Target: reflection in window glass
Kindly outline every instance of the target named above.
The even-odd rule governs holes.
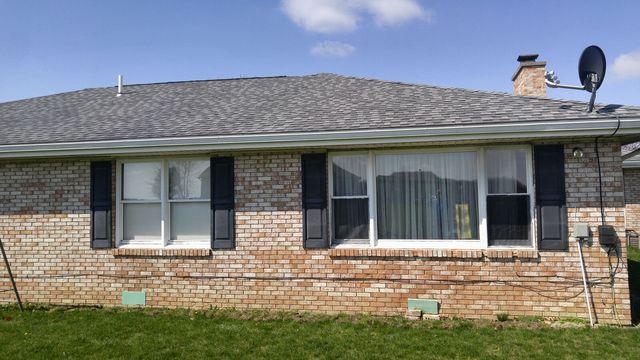
[[[489,194],[500,194],[527,193],[526,152],[522,150],[503,149],[505,150],[487,150],[486,155],[486,166],[489,189]]]
[[[210,196],[210,161],[206,160],[171,160],[169,163],[169,195],[170,199],[208,199]]]
[[[161,205],[158,203],[128,203],[123,205],[123,240],[131,242],[140,242],[159,241],[161,236]]]
[[[376,156],[376,176],[378,235],[379,239],[478,239],[477,169],[475,152],[452,152],[444,153],[392,154]]]
[[[203,239],[208,243],[211,231],[211,219],[210,206],[208,202],[173,202],[171,205],[171,240],[178,241],[182,241],[199,240]]]
[[[368,239],[369,235],[368,226],[369,221],[368,200],[366,199],[334,199],[333,204],[334,220],[334,233],[336,239]]]
[[[346,155],[333,157],[333,196],[367,196],[367,155]]]
[[[490,246],[527,246],[531,244],[530,235],[530,207],[528,195],[517,195],[513,196],[505,195],[492,195],[487,197],[488,238]]]
[[[127,163],[123,164],[123,174],[122,178],[123,188],[123,199],[128,200],[160,200],[161,188],[161,162],[140,162],[138,163]]]

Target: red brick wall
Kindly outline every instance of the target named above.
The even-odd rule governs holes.
[[[236,249],[229,251],[134,251],[118,249],[91,250],[89,239],[89,160],[62,160],[0,163],[0,234],[5,242],[24,300],[32,302],[119,305],[122,290],[146,290],[148,306],[187,307],[231,306],[241,308],[262,308],[327,312],[368,312],[378,314],[405,313],[407,298],[433,298],[441,301],[441,313],[448,316],[491,317],[500,312],[521,315],[586,317],[576,246],[572,241],[569,252],[553,252],[490,250],[395,250],[373,249],[349,250],[305,250],[302,246],[300,153],[240,154],[236,155]],[[599,215],[595,194],[597,187],[596,167],[591,143],[566,145],[568,202],[571,227],[575,218],[597,226]],[[624,229],[622,173],[619,144],[601,145],[608,221],[622,234]],[[598,317],[601,322],[615,322],[611,289],[603,282],[592,289]],[[617,277],[615,291],[618,316],[623,323],[631,322],[626,267]],[[608,275],[607,259],[603,249],[596,245],[584,251],[589,274],[593,280]],[[574,145],[585,149],[585,159],[578,163],[570,154]],[[0,292],[0,302],[13,302],[12,292]],[[9,289],[9,281],[5,277],[0,280],[0,290]]]

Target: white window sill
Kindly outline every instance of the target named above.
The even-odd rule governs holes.
[[[486,245],[479,240],[457,240],[453,241],[449,240],[378,240],[376,245],[374,246],[368,243],[355,243],[346,241],[335,244],[332,245],[332,248],[359,249],[413,249],[454,249],[461,250],[482,249],[486,249]]]
[[[205,243],[194,243],[172,244],[165,245],[157,244],[143,244],[135,243],[121,244],[116,247],[122,249],[145,249],[156,250],[160,249],[173,250],[188,249],[192,249],[211,250],[211,245],[210,241]]]
[[[149,248],[131,247],[128,246],[124,247],[120,247],[111,249],[111,253],[115,256],[134,257],[207,257],[211,256],[212,252],[211,248],[197,247],[186,248],[184,247],[163,247]]]
[[[507,249],[503,248],[499,249],[494,248],[462,249],[413,248],[366,247],[349,247],[342,246],[329,248],[329,256],[333,258],[402,258],[457,259],[459,258],[480,260],[485,258],[490,260],[501,259],[501,260],[518,259],[529,261],[538,259],[539,255],[538,250],[531,248]]]
[[[337,249],[398,249],[411,250],[415,249],[426,250],[432,249],[443,250],[537,250],[533,245],[527,246],[488,246],[480,240],[397,240],[378,240],[376,246],[369,243],[342,241],[332,244],[330,248]]]

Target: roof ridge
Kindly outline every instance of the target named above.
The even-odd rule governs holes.
[[[240,77],[223,78],[207,79],[184,80],[170,81],[157,82],[147,83],[140,83],[124,84],[125,87],[134,86],[142,86],[155,85],[172,84],[189,83],[208,82],[212,82],[235,81],[244,80],[269,79],[292,78],[308,76],[308,75],[301,76],[281,75],[274,75],[272,76],[262,76]],[[109,86],[103,88],[109,89],[117,86]]]
[[[504,92],[474,89],[409,82],[394,80],[386,80],[382,79],[351,75],[345,75],[327,72],[320,72],[320,73],[301,75],[284,75],[262,76],[238,77],[205,79],[167,81],[162,82],[125,84],[125,87],[145,86],[179,84],[184,84],[206,82],[219,82],[249,80],[286,79],[318,77],[324,76],[347,79],[402,86],[420,87],[437,90],[452,91],[460,93],[470,93],[475,94],[499,96],[506,99],[525,99],[543,102],[548,102],[581,105],[586,105],[588,102],[576,100],[528,96],[516,95]],[[13,100],[5,102],[0,102],[0,106],[23,101],[45,98],[54,96],[70,94],[91,90],[106,90],[113,89],[118,86],[107,86],[105,87],[93,87],[39,96],[30,98]],[[597,103],[596,106],[601,109],[610,106],[618,106],[634,110],[640,110],[640,106],[616,104],[609,104]]]
[[[262,76],[244,77],[228,78],[206,79],[186,80],[170,81],[150,83],[140,83],[124,84],[124,87],[139,86],[161,85],[166,84],[192,83],[203,82],[233,81],[242,80],[268,79],[287,78],[292,78],[310,76],[310,75],[295,76],[287,75],[276,75],[274,76]],[[4,105],[19,102],[55,96],[70,94],[91,90],[105,90],[117,88],[117,84],[112,86],[90,87],[86,88],[61,92],[57,92],[52,94],[43,95],[26,98],[0,102],[0,105]]]
[[[3,102],[0,102],[0,106],[14,103],[33,100],[63,95],[71,94],[89,90],[93,90],[108,89],[112,87],[90,87],[88,88],[80,89],[61,92],[50,94],[36,96],[27,98],[11,100]]]
[[[339,77],[350,79],[362,80],[376,82],[400,85],[415,86],[437,89],[448,90],[486,94],[499,95],[511,98],[520,98],[536,100],[558,101],[565,102],[570,102],[582,104],[586,104],[588,103],[576,100],[551,98],[544,98],[532,96],[520,95],[515,95],[507,92],[486,90],[465,88],[449,86],[434,85],[430,84],[406,82],[394,80],[386,80],[382,79],[338,74],[330,73],[326,73],[327,74]],[[324,75],[325,73],[320,73],[319,75]],[[628,104],[623,106],[629,106]]]

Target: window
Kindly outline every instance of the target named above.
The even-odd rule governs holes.
[[[210,160],[170,160],[168,164],[169,168],[169,199],[171,228],[170,235],[170,241],[175,244],[182,244],[194,241],[203,240],[208,243],[210,239]]]
[[[141,162],[139,163],[128,163],[122,165],[122,183],[123,243],[127,242],[145,244],[151,244],[160,240],[161,232],[162,211],[161,190],[162,178],[161,174],[162,162]]]
[[[379,239],[478,239],[477,173],[476,152],[452,152],[450,153],[435,153],[384,155],[376,155],[377,222]]]
[[[506,147],[495,149],[472,148],[425,151],[370,151],[366,153],[338,153],[330,155],[331,227],[333,243],[337,245],[350,244],[368,244],[372,246],[406,247],[469,248],[483,248],[489,246],[532,246],[531,207],[531,192],[530,149]]]
[[[369,200],[367,184],[368,158],[366,154],[338,156],[332,158],[333,188],[332,204],[333,214],[333,229],[335,237],[338,241],[343,240],[349,240],[367,243],[369,238]]]
[[[531,209],[528,179],[531,175],[528,174],[527,151],[519,149],[491,149],[486,151],[487,175],[488,184],[487,203],[488,241],[490,246],[527,246],[531,244],[531,228],[530,223]]]
[[[119,245],[124,246],[147,247],[179,246],[190,247],[210,247],[210,159],[171,159],[152,161],[123,161],[119,163],[117,196],[118,216],[117,228]]]

